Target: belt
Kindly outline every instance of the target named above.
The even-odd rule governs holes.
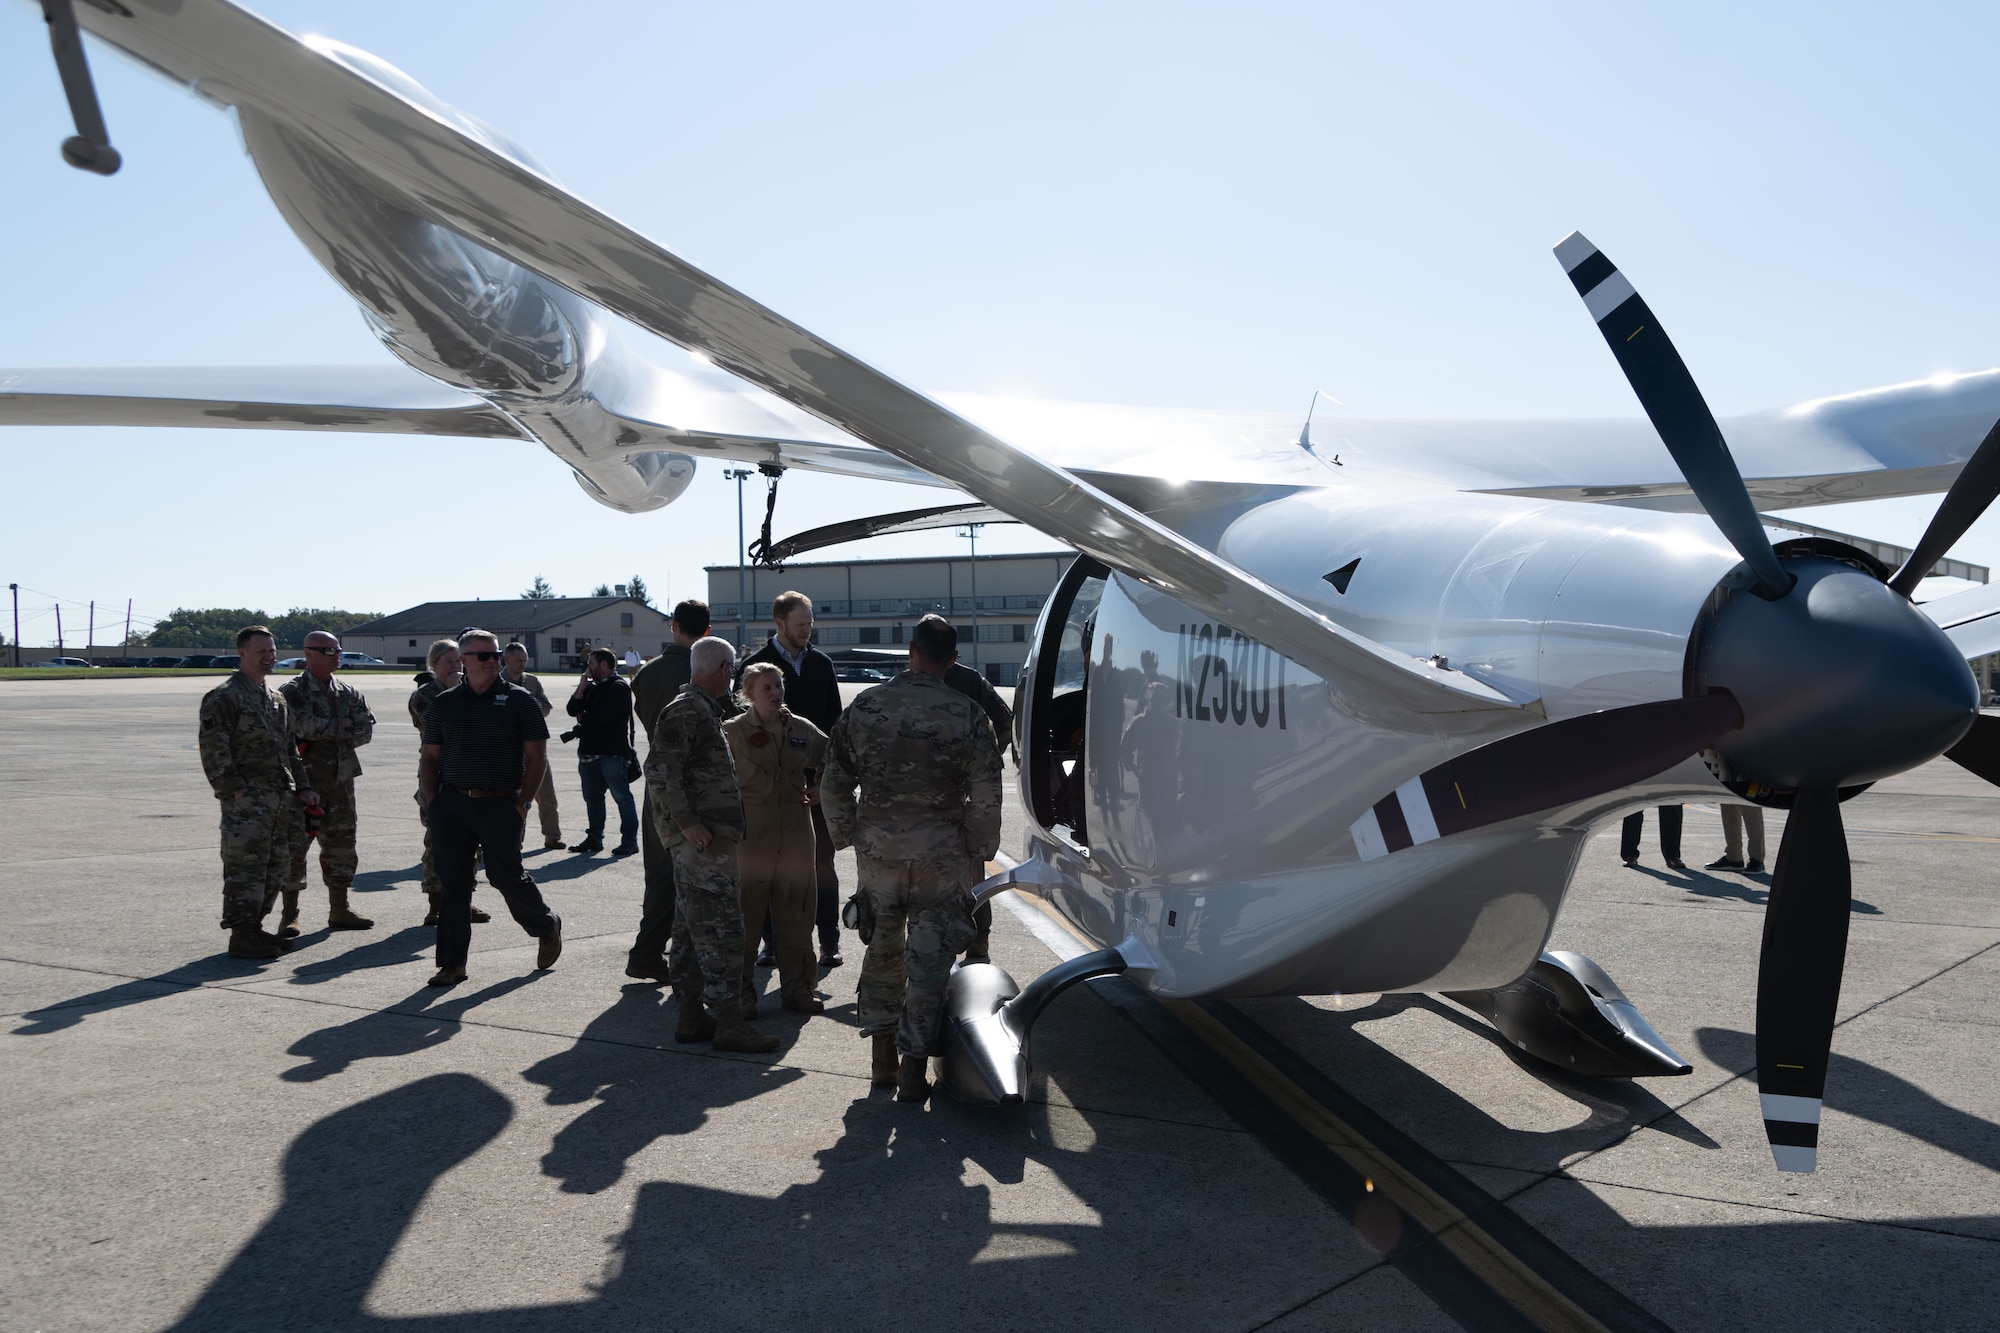
[[[443,790],[470,797],[483,799],[490,798],[516,797],[520,794],[518,789],[501,790],[495,789],[472,789],[456,787],[449,784],[443,784]]]

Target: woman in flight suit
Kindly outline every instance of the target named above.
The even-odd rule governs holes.
[[[749,708],[723,724],[740,785],[746,817],[746,835],[737,849],[745,939],[740,986],[742,1013],[746,1019],[756,1013],[755,963],[758,933],[754,926],[769,911],[784,1008],[813,1015],[825,1010],[815,991],[818,972],[812,937],[816,889],[815,844],[810,809],[817,801],[817,774],[824,760],[828,738],[816,726],[783,707],[783,673],[770,663],[752,663],[743,674],[739,692]]]

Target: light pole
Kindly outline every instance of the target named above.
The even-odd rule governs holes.
[[[979,616],[977,599],[976,538],[981,524],[970,524],[963,530],[969,541],[969,564],[972,611],[973,665],[975,670],[981,672],[979,641]]]
[[[747,595],[746,572],[747,549],[745,541],[743,483],[751,474],[750,469],[728,469],[724,475],[737,483],[739,531],[739,586],[738,613],[739,626],[738,643],[739,656],[747,644],[747,620],[746,609]]]
[[[19,587],[18,583],[10,583],[10,592],[12,596],[13,610],[13,665],[17,667],[21,666],[20,655],[20,638],[18,600]]]

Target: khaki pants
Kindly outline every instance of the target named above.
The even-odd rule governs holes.
[[[769,911],[781,997],[795,1004],[813,996],[818,974],[813,934],[817,882],[814,829],[809,807],[795,801],[783,803],[745,803],[747,834],[737,851],[745,941],[739,984],[742,1004],[747,1012],[756,1002],[754,967],[760,925]]]
[[[1725,842],[1725,858],[1732,860],[1744,861],[1744,836],[1746,825],[1749,833],[1749,859],[1759,861],[1765,860],[1766,843],[1764,813],[1760,807],[1731,804],[1722,804],[1721,813]]]
[[[533,803],[539,820],[540,830],[545,841],[561,841],[561,836],[557,798],[553,788],[552,768],[545,768],[540,789]],[[525,846],[526,825],[524,820],[522,831],[522,842]]]

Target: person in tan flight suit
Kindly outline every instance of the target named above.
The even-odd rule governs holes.
[[[814,992],[818,972],[812,937],[816,902],[816,842],[811,812],[818,799],[816,777],[824,761],[827,738],[813,723],[794,715],[783,705],[784,677],[776,665],[761,661],[745,667],[739,691],[749,708],[723,724],[741,790],[747,830],[737,852],[741,902],[746,931],[740,982],[741,1008],[745,1018],[755,1015],[757,997],[754,975],[757,941],[749,926],[769,911],[783,1008],[808,1014],[824,1013],[824,1005]]]

